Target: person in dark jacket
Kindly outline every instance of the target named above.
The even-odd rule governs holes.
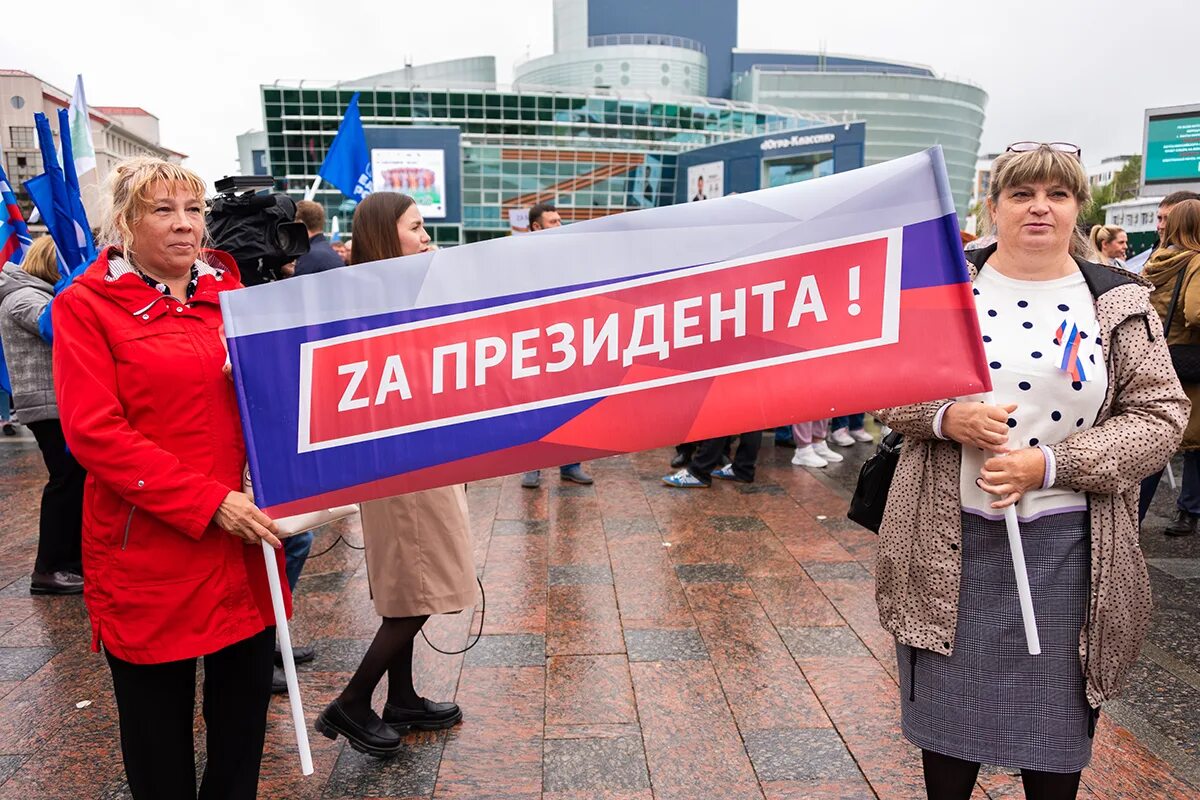
[[[344,266],[346,262],[335,252],[323,233],[325,225],[325,212],[320,204],[310,201],[297,202],[296,221],[305,225],[310,239],[309,252],[296,258],[294,275],[298,276],[317,273]]]
[[[83,590],[81,555],[82,509],[86,472],[67,450],[55,400],[51,346],[39,336],[38,319],[53,296],[53,286],[59,279],[56,250],[50,236],[38,238],[19,264],[7,263],[0,274],[0,337],[5,349],[16,406],[24,424],[34,433],[50,476],[42,494],[39,522],[39,542],[30,588],[32,594],[80,594]]]

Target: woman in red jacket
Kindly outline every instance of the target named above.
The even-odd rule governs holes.
[[[93,650],[102,644],[113,678],[125,768],[134,798],[196,798],[193,729],[197,657],[205,659],[203,712],[207,727],[207,761],[200,798],[255,798],[271,687],[274,621],[259,541],[279,547],[274,523],[240,491],[245,448],[233,386],[226,374],[219,293],[240,287],[238,269],[229,255],[200,248],[205,232],[203,181],[192,171],[150,157],[119,164],[111,180],[111,208],[102,230],[109,247],[53,304],[55,386],[65,437],[75,458],[87,469],[83,525],[85,600],[91,621]]]

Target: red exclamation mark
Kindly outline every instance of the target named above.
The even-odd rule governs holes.
[[[861,312],[861,306],[856,302],[860,296],[860,266],[855,266],[850,268],[849,273],[849,299],[851,302],[848,308],[848,313],[852,316],[858,316]]]

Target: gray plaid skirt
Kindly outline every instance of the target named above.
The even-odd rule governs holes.
[[[1028,655],[1004,522],[988,520],[973,514],[962,514],[962,575],[954,652],[950,657],[896,643],[901,687],[902,729],[907,739],[919,747],[964,760],[1006,767],[1065,773],[1082,770],[1090,761],[1095,719],[1085,694],[1085,684],[1078,652],[1079,633],[1085,621],[1089,589],[1090,556],[1089,525],[1086,512],[1070,512],[1022,523],[1022,537],[1042,650],[1039,656]]]

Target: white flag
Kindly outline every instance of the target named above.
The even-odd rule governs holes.
[[[331,240],[335,242],[340,241],[340,225],[339,218],[336,214],[332,219],[331,236]]]
[[[89,113],[81,75],[77,75],[77,79],[69,108],[71,143],[77,175],[82,175],[97,166]]]

